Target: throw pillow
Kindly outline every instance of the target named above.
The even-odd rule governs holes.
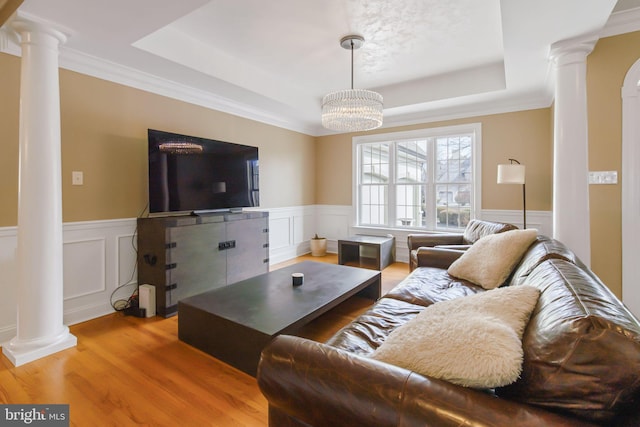
[[[531,286],[522,285],[497,289],[473,295],[436,303],[426,308],[414,318],[392,332],[378,349],[372,354],[372,358],[412,370],[424,375],[449,381],[462,386],[480,388],[493,388],[513,383],[520,377],[523,361],[522,336],[529,318],[537,302],[539,290]]]
[[[449,266],[448,273],[455,277],[469,281],[486,289],[493,289],[503,284],[529,247],[537,239],[537,230],[533,229],[513,230],[485,236],[476,241],[464,254]]]

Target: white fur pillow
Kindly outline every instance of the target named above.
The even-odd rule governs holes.
[[[529,247],[537,239],[537,230],[533,229],[513,230],[485,236],[476,241],[464,254],[450,265],[447,272],[452,276],[467,280],[486,289],[493,289],[503,284]]]
[[[463,386],[479,388],[492,388],[507,385],[517,380],[521,374],[523,358],[522,335],[539,296],[539,290],[533,286],[522,285],[501,288],[452,300],[435,303],[424,310],[413,319],[393,331],[371,357],[429,376],[445,380]]]

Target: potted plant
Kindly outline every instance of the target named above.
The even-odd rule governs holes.
[[[310,241],[311,255],[314,256],[326,256],[327,240],[323,237],[319,237],[317,233],[312,237]]]

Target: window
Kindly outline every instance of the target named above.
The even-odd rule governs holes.
[[[355,185],[354,200],[358,226],[368,226],[394,228],[463,229],[475,215],[480,201],[480,124],[457,126],[387,134],[372,135],[354,138]]]

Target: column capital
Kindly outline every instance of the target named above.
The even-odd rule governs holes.
[[[573,63],[586,63],[586,58],[593,50],[598,40],[598,36],[594,34],[574,38],[559,41],[552,44],[550,50],[550,57],[556,66],[561,66]]]
[[[21,43],[32,42],[37,42],[33,35],[44,35],[56,40],[59,46],[67,41],[68,37],[72,35],[72,31],[65,27],[39,18],[33,15],[19,11],[18,10],[9,21],[7,27],[14,31]]]

